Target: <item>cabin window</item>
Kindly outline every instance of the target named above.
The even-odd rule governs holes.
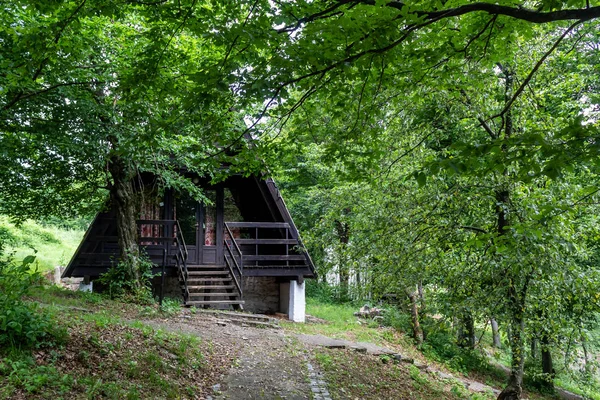
[[[165,216],[165,212],[164,201],[162,197],[151,191],[144,191],[141,195],[141,203],[139,219],[142,220],[163,220]],[[140,230],[140,237],[145,238],[155,238],[162,237],[164,233],[163,231],[163,226],[159,224],[140,224],[139,228]],[[157,244],[152,241],[144,241],[140,243],[144,245]]]
[[[224,222],[242,222],[243,218],[232,193],[229,188],[224,188]],[[232,228],[231,231],[235,239],[241,239],[240,228]],[[229,237],[228,233],[226,232],[226,236]]]

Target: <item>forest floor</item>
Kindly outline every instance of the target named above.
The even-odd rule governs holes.
[[[481,385],[472,390],[464,386],[464,377],[426,359],[401,335],[391,328],[375,328],[353,321],[347,329],[341,329],[336,322],[311,318],[305,325],[283,322],[253,326],[200,311],[174,306],[161,310],[151,306],[143,307],[111,301],[97,295],[66,291],[50,287],[37,290],[30,300],[39,303],[44,311],[54,314],[65,329],[65,337],[60,345],[35,350],[31,357],[9,355],[0,360],[0,399],[95,398],[128,399],[294,399],[492,399],[496,397],[486,386],[498,388],[500,383],[481,375]],[[356,349],[351,346],[325,346],[317,340],[322,337],[368,342],[402,354],[405,362],[397,362],[391,355]],[[547,399],[554,398],[528,392],[524,398]],[[478,376],[472,375],[467,378],[476,383]]]

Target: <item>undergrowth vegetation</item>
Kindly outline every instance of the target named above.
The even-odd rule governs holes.
[[[140,280],[138,281],[133,275],[130,265],[126,262],[120,261],[114,265],[106,272],[102,274],[96,282],[104,286],[106,294],[112,299],[118,299],[139,304],[152,304],[154,301],[151,288],[151,279],[155,276],[152,272],[153,265],[147,255],[141,254],[138,261],[139,265]]]
[[[220,348],[218,344],[202,341],[195,336],[158,330],[138,321],[138,319],[162,319],[176,314],[181,310],[179,302],[173,299],[165,299],[161,308],[155,303],[143,305],[111,300],[108,296],[95,293],[75,292],[46,284],[40,274],[30,272],[31,257],[19,263],[13,261],[0,263],[0,399],[27,398],[37,399],[60,398],[87,398],[128,399],[161,398],[170,399],[203,397],[231,363],[228,352]]]
[[[374,319],[362,319],[353,315],[366,302],[337,302],[325,284],[313,282],[306,287],[311,296],[307,298],[307,314],[325,321],[300,325],[287,325],[289,329],[304,333],[319,334],[342,339],[370,342],[396,350],[400,353],[478,381],[493,387],[502,387],[506,379],[507,369],[511,362],[507,347],[496,348],[492,347],[491,333],[488,326],[477,326],[477,342],[474,349],[459,346],[456,329],[452,325],[452,321],[437,315],[433,318],[425,317],[421,323],[427,337],[422,344],[417,345],[412,337],[411,315],[401,304],[376,304],[384,310],[381,316]],[[582,379],[584,375],[563,365],[557,368],[558,372],[555,384],[571,391],[592,399],[600,398],[593,379]],[[547,395],[552,396],[552,391],[540,383],[534,368],[530,367],[525,377],[525,388],[530,394],[537,393],[534,398],[543,398]],[[332,379],[337,380],[343,389],[346,378],[333,370],[339,368],[338,359],[333,363],[332,354],[323,353],[316,358],[321,366],[330,372]],[[356,356],[345,354],[337,357],[353,363]],[[456,394],[458,398],[470,398],[456,388],[450,392]],[[363,390],[359,387],[352,391],[352,395],[360,397]],[[529,359],[529,363],[537,365],[537,361]],[[378,388],[370,386],[373,391]]]
[[[24,297],[29,294],[32,287],[42,279],[38,271],[31,273],[31,266],[35,261],[35,257],[29,256],[19,263],[11,258],[0,260],[0,348],[16,349],[38,347],[50,344],[59,336],[60,329],[54,325],[50,314],[41,312],[37,304],[24,301]]]

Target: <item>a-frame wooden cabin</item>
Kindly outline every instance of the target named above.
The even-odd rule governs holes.
[[[315,278],[314,265],[301,242],[297,229],[274,181],[256,176],[233,176],[216,185],[210,185],[199,177],[190,176],[193,182],[202,187],[212,204],[204,204],[195,200],[189,195],[166,191],[162,197],[149,196],[142,207],[138,221],[139,241],[155,266],[154,272],[159,274],[154,283],[156,293],[181,296],[184,305],[223,308],[243,308],[248,311],[266,313],[280,312],[288,313],[291,320],[304,321],[304,278]],[[88,229],[79,247],[64,272],[62,277],[83,277],[92,281],[106,271],[118,260],[119,248],[117,243],[115,215],[109,208],[99,213]],[[144,191],[150,191],[153,178],[145,179]]]

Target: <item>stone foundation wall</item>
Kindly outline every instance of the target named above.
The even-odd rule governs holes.
[[[243,277],[243,288],[244,310],[255,313],[270,314],[279,312],[280,304],[280,285],[275,277]]]
[[[164,297],[167,298],[171,298],[183,301],[182,293],[179,282],[178,278],[174,276],[165,276]],[[153,278],[152,284],[153,292],[154,296],[159,296],[160,292],[161,282],[161,276]]]

